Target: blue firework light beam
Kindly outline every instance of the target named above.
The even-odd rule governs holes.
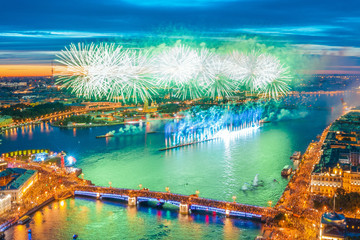
[[[263,110],[260,105],[225,105],[223,106],[214,106],[208,109],[203,110],[198,107],[194,107],[190,111],[186,112],[183,119],[177,119],[165,125],[165,147],[175,147],[220,138],[226,138],[230,135],[236,135],[260,127],[260,122]]]

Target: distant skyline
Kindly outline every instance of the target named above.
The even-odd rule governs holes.
[[[304,54],[315,54],[327,65],[315,72],[322,73],[360,73],[360,44],[359,40],[360,30],[360,4],[355,1],[348,1],[320,0],[316,1],[304,0],[239,0],[175,0],[171,1],[163,0],[134,1],[130,0],[108,0],[104,1],[92,0],[81,0],[73,1],[69,0],[55,1],[35,0],[31,1],[19,0],[6,0],[1,3],[0,14],[0,76],[35,75],[51,75],[51,61],[55,58],[55,54],[70,43],[100,41],[119,42],[127,46],[131,46],[129,39],[147,39],[155,38],[164,33],[162,29],[181,28],[200,33],[208,38],[212,36],[228,41],[233,41],[234,37],[244,35],[265,37],[280,42],[286,41],[303,50]],[[182,37],[172,33],[171,37]]]

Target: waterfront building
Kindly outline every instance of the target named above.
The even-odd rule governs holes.
[[[37,182],[38,178],[38,172],[35,170],[30,170],[19,168],[8,168],[5,170],[0,172],[0,193],[7,194],[11,195],[11,201],[18,202],[33,184]]]
[[[7,194],[0,194],[0,214],[2,214],[7,211],[11,209],[11,195],[9,194],[5,195]]]
[[[156,103],[157,102],[152,102],[150,106],[149,106],[147,101],[145,101],[143,111],[145,113],[156,113],[158,110]]]
[[[335,193],[337,188],[342,188],[348,192],[360,192],[360,167],[351,167],[347,166],[347,168],[343,169],[338,165],[326,172],[317,173],[313,171],[311,178],[311,192],[315,194],[333,196]]]
[[[9,164],[5,161],[0,160],[0,172],[6,169],[8,165]]]
[[[333,196],[337,188],[341,188],[343,185],[343,170],[338,166],[331,170],[324,172],[316,173],[318,172],[313,172],[311,176],[311,192],[315,194]]]
[[[351,111],[333,123],[324,142],[321,159],[317,165],[315,165],[311,176],[311,184],[310,189],[313,194],[324,195],[331,197],[335,193],[337,188],[342,188],[348,192],[360,192],[360,113],[355,111]]]

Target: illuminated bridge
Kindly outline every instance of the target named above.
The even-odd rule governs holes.
[[[189,214],[190,211],[202,211],[216,213],[234,217],[239,217],[257,220],[264,221],[268,218],[273,218],[277,212],[275,209],[236,203],[210,199],[200,198],[195,195],[189,195],[191,196],[162,192],[157,192],[145,190],[134,190],[105,187],[87,186],[74,186],[74,196],[82,196],[100,199],[120,200],[125,201],[131,206],[135,206],[142,202],[155,202],[161,206],[166,203],[174,205],[179,207],[179,212],[183,214]]]

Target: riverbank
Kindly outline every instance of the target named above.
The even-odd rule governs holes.
[[[96,124],[96,123],[80,125],[67,125],[65,126],[53,123],[50,123],[51,126],[54,127],[69,129],[76,128],[87,128],[96,127],[113,126],[125,124],[125,122],[117,122],[115,123],[106,123]]]
[[[69,193],[74,185],[81,185],[86,186],[91,185],[91,181],[81,179],[76,176],[76,174],[68,174],[65,170],[61,169],[54,171],[54,169],[49,167],[44,164],[40,165],[35,163],[26,163],[13,159],[7,158],[8,163],[10,168],[13,167],[29,169],[37,171],[37,181],[34,182],[29,189],[24,190],[23,195],[20,201],[14,205],[13,205],[11,210],[4,214],[2,214],[0,220],[1,228],[5,229],[10,227],[17,223],[18,220],[23,216],[32,214],[57,199],[63,199],[63,196],[70,197]]]
[[[7,230],[18,223],[19,219],[20,219],[25,216],[28,215],[28,216],[38,211],[47,205],[53,202],[55,199],[54,197],[50,197],[50,198],[46,200],[38,205],[28,210],[25,214],[17,216],[8,220],[0,225],[0,232],[3,231],[3,232]]]
[[[1,127],[0,133],[3,133],[5,131],[10,130],[12,129],[21,127],[31,125],[38,125],[42,123],[42,121],[32,121],[30,122],[29,122],[18,124],[11,126]]]
[[[167,185],[172,192],[191,195],[198,189],[203,197],[231,201],[232,196],[236,196],[238,202],[262,206],[266,206],[270,200],[275,204],[283,192],[288,181],[279,175],[284,165],[291,163],[289,156],[295,151],[300,150],[304,152],[310,141],[316,137],[329,124],[330,112],[310,113],[307,119],[273,122],[262,129],[250,135],[229,141],[219,140],[165,153],[158,152],[158,149],[164,146],[164,134],[152,134],[145,136],[115,138],[104,141],[95,140],[97,136],[116,129],[118,127],[110,127],[87,129],[74,131],[53,128],[46,123],[30,130],[26,128],[8,134],[3,136],[2,151],[13,151],[19,147],[26,148],[34,147],[39,148],[44,147],[53,149],[57,148],[72,153],[77,160],[77,166],[83,168],[86,178],[94,180],[97,185],[108,186],[110,181],[115,187],[136,188],[140,183],[145,187],[155,191],[163,191]],[[110,205],[94,200],[78,201],[70,199],[66,201],[61,213],[68,218],[74,214],[69,207],[70,202],[83,210],[83,205],[87,207],[90,212],[95,212],[99,205],[105,209]],[[84,223],[91,225],[97,224],[98,233],[106,231],[105,225],[111,224],[111,220],[104,215],[102,221],[104,225],[95,221],[95,218],[88,218],[76,224],[78,228],[84,227]],[[257,173],[260,179],[265,181],[264,185],[245,192],[240,189],[245,182],[252,182]],[[56,234],[54,230],[49,230],[49,222],[41,224],[40,217],[32,220],[30,226],[33,231],[37,228],[40,233],[42,228],[47,227],[46,233]],[[139,209],[135,213],[150,221],[157,220],[156,212],[161,210]],[[50,226],[69,234],[79,233],[83,236],[84,232],[68,229],[66,222],[58,222]],[[206,224],[204,219],[200,227],[207,231],[212,231],[216,229],[222,229],[223,224]],[[135,211],[119,205],[111,210],[118,216],[120,211],[131,216]],[[60,210],[60,202],[55,201],[52,205],[55,209],[52,213]],[[16,234],[26,231],[23,226],[16,227]],[[36,214],[41,216],[49,212],[49,208]],[[179,220],[176,216],[166,219],[175,222]],[[243,231],[244,227],[237,228],[233,227],[234,231]],[[141,236],[148,237],[139,229],[137,233]],[[121,218],[124,223],[129,224],[128,218]],[[162,213],[165,220],[167,213],[165,209]],[[152,224],[146,231],[157,227]],[[78,216],[74,217],[74,222],[79,221]],[[241,226],[248,226],[252,223],[247,223]],[[210,216],[210,222],[214,219]],[[279,180],[274,183],[273,179]]]
[[[292,177],[285,189],[281,197],[274,208],[279,211],[278,215],[273,219],[266,223],[262,236],[273,239],[316,239],[319,227],[319,220],[322,213],[319,211],[313,208],[314,205],[312,201],[310,192],[311,174],[314,166],[320,161],[322,153],[321,150],[332,123],[324,129],[319,140],[311,142],[303,155],[302,159],[295,173]]]

